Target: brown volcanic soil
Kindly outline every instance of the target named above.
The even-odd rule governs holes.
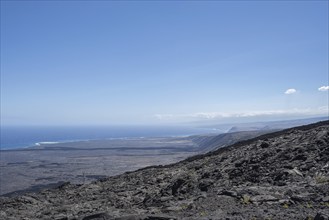
[[[0,201],[0,219],[152,219],[329,219],[329,120],[306,126],[298,127],[262,136],[235,144],[204,155],[199,155],[175,164],[163,166],[150,167],[83,185],[65,184],[58,188],[13,198],[2,197]]]

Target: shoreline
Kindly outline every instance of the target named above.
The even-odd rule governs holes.
[[[29,146],[5,147],[0,146],[0,151],[18,151],[31,149],[35,149],[42,146],[43,147],[47,146],[64,144],[73,143],[91,142],[106,141],[112,141],[121,140],[134,141],[144,139],[144,140],[151,139],[166,139],[183,138],[187,138],[192,136],[205,135],[217,135],[222,133],[214,133],[216,132],[211,133],[207,133],[190,134],[184,135],[180,135],[160,136],[153,136],[147,137],[143,136],[135,137],[117,137],[113,138],[87,139],[82,139],[66,140],[46,141],[35,142],[34,144],[26,144]]]
[[[111,144],[111,142],[120,141],[129,141],[127,142],[136,141],[142,141],[140,140],[148,141],[159,140],[163,141],[188,138],[195,135],[177,135],[179,136],[149,137],[126,137],[116,138],[96,139],[74,140],[63,141],[45,142],[38,142],[31,146],[10,148],[0,148],[0,151],[19,151],[42,150],[108,150],[119,149],[119,147],[116,148],[112,147],[104,147],[94,148],[96,147],[89,148],[69,147],[64,145],[72,144],[77,145],[86,143],[91,144],[107,143]],[[138,149],[145,150],[150,149],[149,147],[141,148],[136,148],[130,147],[132,148],[120,147],[123,149]],[[211,134],[197,134],[200,135],[213,135]],[[167,149],[175,149],[175,147],[170,147],[172,148]],[[158,150],[159,148],[154,147]],[[217,134],[212,134],[215,135]]]
[[[50,142],[66,143],[71,142],[91,141],[100,140],[115,140],[136,138],[140,139],[143,138],[166,137],[164,138],[173,137],[185,137],[193,135],[200,135],[210,133],[217,133],[208,128],[198,128],[191,126],[104,126],[61,126],[57,127],[41,126],[1,126],[1,137],[0,150],[18,149],[34,147],[37,145],[51,144]]]

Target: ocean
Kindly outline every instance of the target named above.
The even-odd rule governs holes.
[[[215,131],[211,129],[176,126],[102,126],[56,126],[51,127],[41,126],[1,126],[1,144],[0,149],[3,150],[32,147],[39,143],[52,142],[70,142],[88,140],[98,140],[105,139],[124,138],[151,137],[189,136],[190,135],[199,134],[214,133]]]

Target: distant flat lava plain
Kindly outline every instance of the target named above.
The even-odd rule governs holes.
[[[0,156],[0,166],[1,170],[0,175],[0,195],[13,195],[55,186],[67,182],[78,184],[85,183],[108,176],[116,175],[124,172],[138,169],[147,166],[173,163],[181,160],[196,154],[197,144],[187,138],[181,138],[168,137],[164,138],[139,138],[84,141],[48,144],[41,144],[35,147],[12,150],[2,150]]]

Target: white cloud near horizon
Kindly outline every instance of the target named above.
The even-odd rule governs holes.
[[[173,118],[175,116],[172,114],[155,114],[154,117],[160,120],[165,119]]]
[[[319,91],[329,91],[329,86],[320,86],[322,87],[318,88]]]
[[[186,121],[187,120],[209,120],[213,119],[244,118],[252,117],[273,116],[309,116],[318,115],[329,114],[329,106],[321,106],[317,108],[309,108],[301,109],[297,108],[286,110],[273,110],[257,111],[235,112],[229,112],[231,113],[223,112],[203,112],[187,114],[157,114],[153,116],[158,119],[163,121],[180,120]]]
[[[288,95],[293,94],[297,92],[297,90],[293,88],[291,88],[287,90],[286,89],[285,94],[287,94]]]

